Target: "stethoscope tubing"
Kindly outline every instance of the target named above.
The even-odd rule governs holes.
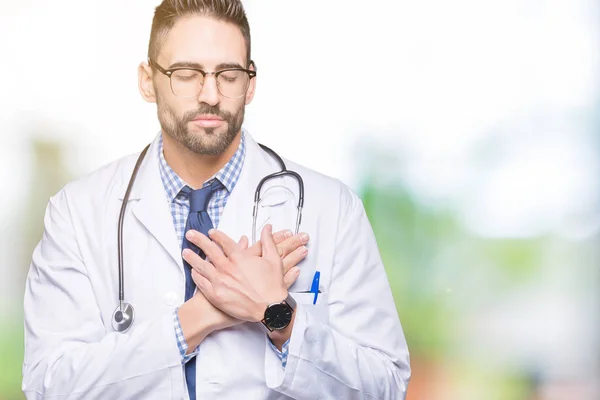
[[[133,306],[129,303],[125,302],[124,289],[124,285],[123,228],[127,204],[140,167],[150,146],[149,143],[140,154],[136,162],[125,193],[119,214],[117,238],[118,264],[118,276],[119,280],[118,291],[119,304],[113,313],[112,324],[115,331],[122,332],[126,332],[131,326],[133,322],[135,313]],[[261,179],[255,191],[253,212],[252,243],[255,243],[256,229],[256,222],[258,207],[262,187],[268,180],[285,176],[290,176],[297,181],[299,189],[295,233],[298,234],[302,216],[302,211],[304,203],[304,185],[302,177],[297,172],[288,170],[282,158],[274,151],[266,146],[259,144],[262,149],[273,157],[279,164],[281,171],[270,174]]]

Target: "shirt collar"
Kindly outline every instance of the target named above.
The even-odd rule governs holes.
[[[243,164],[245,159],[246,148],[245,139],[245,132],[242,128],[241,139],[238,148],[234,154],[230,159],[218,172],[205,182],[203,186],[207,185],[211,181],[216,178],[220,181],[228,192],[231,193],[237,182],[241,173]],[[184,187],[190,187],[182,178],[177,175],[173,169],[169,166],[164,157],[163,148],[163,134],[161,133],[159,140],[158,150],[159,154],[159,167],[161,178],[168,200],[172,203]]]

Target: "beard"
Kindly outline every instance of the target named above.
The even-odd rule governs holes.
[[[163,132],[176,140],[186,148],[195,153],[201,155],[219,155],[226,151],[234,140],[241,128],[245,112],[245,106],[244,104],[234,113],[223,110],[217,105],[211,106],[205,103],[201,103],[196,110],[187,111],[180,119],[176,114],[174,110],[157,98],[158,118]],[[200,132],[195,132],[188,130],[188,123],[201,115],[209,114],[217,116],[223,119],[226,123],[225,127],[213,128],[201,128]]]

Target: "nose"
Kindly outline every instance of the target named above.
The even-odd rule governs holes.
[[[217,85],[217,81],[214,75],[208,75],[204,78],[204,82],[199,93],[198,98],[198,103],[205,103],[212,106],[218,104],[220,100],[220,96]]]

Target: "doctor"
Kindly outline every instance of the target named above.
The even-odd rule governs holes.
[[[300,233],[294,234],[300,186],[290,175],[271,179],[263,185],[255,223],[253,218],[254,192],[263,178],[281,169],[276,157],[262,149],[242,126],[245,106],[251,102],[256,88],[256,68],[251,61],[249,26],[240,0],[164,0],[156,9],[151,32],[148,62],[139,66],[139,88],[145,101],[156,102],[161,129],[144,156],[130,155],[65,186],[47,205],[44,235],[34,252],[25,292],[25,352],[22,389],[28,399],[404,399],[410,374],[407,347],[375,239],[360,199],[342,183],[286,160],[287,169],[298,172],[304,183],[304,203]],[[119,296],[136,311],[131,326],[125,326]],[[122,248],[117,245],[119,215],[124,204]],[[125,196],[137,160],[141,162],[129,195]],[[297,87],[299,76],[290,70],[290,87]],[[116,260],[122,257],[122,277]]]

